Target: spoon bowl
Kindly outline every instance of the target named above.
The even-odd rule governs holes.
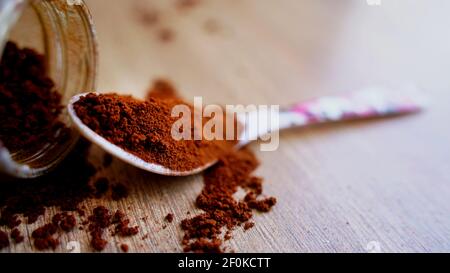
[[[90,92],[74,96],[70,101],[68,105],[68,113],[72,120],[74,125],[83,136],[93,143],[97,145],[105,151],[127,163],[145,171],[167,176],[188,176],[200,173],[201,172],[215,164],[216,162],[209,163],[199,168],[187,171],[179,171],[170,169],[162,165],[145,161],[142,159],[126,151],[120,147],[110,142],[84,124],[77,115],[73,107],[73,106],[80,98],[89,94],[99,94]]]

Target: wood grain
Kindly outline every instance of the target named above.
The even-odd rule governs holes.
[[[185,98],[190,99],[195,95],[203,96],[206,103],[289,104],[312,97],[340,93],[374,85],[396,87],[411,83],[419,86],[432,101],[429,110],[419,115],[379,121],[350,123],[287,131],[282,134],[280,147],[276,152],[260,153],[257,144],[250,145],[263,163],[257,173],[265,178],[265,193],[277,197],[280,201],[271,213],[256,215],[256,227],[246,233],[238,228],[228,246],[237,252],[364,252],[377,244],[383,252],[450,252],[450,134],[449,119],[450,83],[447,76],[450,69],[449,2],[444,0],[421,1],[417,0],[382,1],[381,6],[370,6],[361,0],[328,1],[304,0],[222,0],[200,1],[198,5],[179,10],[173,1],[122,1],[88,0],[97,27],[100,49],[100,70],[98,90],[115,91],[142,97],[153,79],[160,77],[168,78],[176,84]],[[105,175],[130,184],[132,195],[126,201],[106,203],[109,207],[126,209],[141,228],[141,234],[127,241],[132,252],[179,252],[182,233],[179,224],[188,211],[195,212],[194,201],[202,186],[202,176],[173,179],[145,173],[116,160]],[[83,253],[91,251],[85,232],[75,232],[61,237],[62,244],[56,252],[66,252],[67,241],[80,241]],[[13,252],[33,252],[28,238],[25,243],[3,250]],[[164,216],[171,211],[176,220],[165,229]],[[108,245],[107,252],[118,252],[122,239]],[[101,160],[102,152],[96,147],[92,152],[92,160]],[[161,38],[161,33],[173,33],[168,42]],[[24,230],[29,236],[31,229],[47,220],[42,218],[39,223]],[[157,20],[150,16],[155,10],[158,15]],[[94,206],[97,201],[89,201],[88,207]],[[147,233],[149,238],[140,240]],[[145,214],[147,221],[141,219]]]

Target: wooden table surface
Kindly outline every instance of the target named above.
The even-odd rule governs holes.
[[[100,61],[98,91],[113,91],[143,97],[152,80],[163,77],[171,80],[189,102],[195,96],[204,96],[204,103],[237,104],[276,104],[285,105],[322,95],[339,94],[374,85],[396,89],[410,84],[417,85],[431,100],[430,108],[423,114],[386,120],[340,124],[282,132],[279,149],[274,152],[260,152],[257,144],[250,145],[263,163],[256,173],[265,178],[265,194],[278,197],[278,203],[270,213],[255,215],[256,227],[248,232],[237,229],[227,245],[236,252],[365,252],[373,250],[387,252],[437,252],[450,251],[450,106],[450,29],[450,2],[445,0],[381,0],[381,6],[370,6],[363,0],[203,0],[189,7],[180,8],[175,1],[124,1],[88,0],[97,28],[100,50]],[[131,196],[127,200],[101,204],[124,209],[141,228],[141,236],[108,244],[107,252],[119,252],[119,243],[128,242],[132,252],[180,252],[182,233],[179,223],[189,211],[195,212],[194,201],[202,186],[202,177],[168,178],[145,173],[116,160],[105,175],[130,184]],[[75,232],[61,237],[63,243],[56,251],[65,253],[67,241],[81,241],[81,251],[90,251],[87,234]],[[27,238],[25,244],[14,246],[8,251],[19,252],[32,250]],[[165,214],[174,212],[175,222],[163,229]],[[93,160],[100,159],[103,153],[96,147],[92,153]],[[88,206],[94,206],[98,201],[90,201]],[[147,233],[149,238],[140,240]],[[140,219],[148,215],[146,222]]]

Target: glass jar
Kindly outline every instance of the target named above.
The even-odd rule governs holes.
[[[1,53],[7,41],[12,41],[16,43],[22,48],[26,47],[31,48],[44,55],[49,77],[54,81],[56,90],[62,95],[62,104],[66,106],[70,98],[78,93],[94,91],[97,73],[97,45],[95,31],[90,13],[83,1],[79,0],[0,0],[0,47]],[[43,145],[39,149],[10,151],[0,145],[0,171],[16,177],[25,178],[37,177],[46,173],[54,167],[66,156],[76,143],[79,137],[78,133],[72,128],[70,119],[65,109],[59,118],[69,128],[59,140]]]

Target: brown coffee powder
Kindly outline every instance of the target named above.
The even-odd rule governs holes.
[[[239,151],[231,151],[220,159],[219,163],[208,170],[203,174],[205,186],[196,201],[196,206],[205,212],[193,218],[183,220],[181,224],[185,234],[182,242],[186,252],[223,252],[222,242],[231,239],[231,231],[238,226],[244,225],[246,231],[254,226],[254,222],[249,222],[253,216],[253,210],[263,206],[262,212],[268,212],[276,203],[276,198],[257,199],[262,193],[262,180],[253,176],[252,174],[260,164],[254,154],[250,150],[244,149]],[[251,195],[252,199],[236,200],[233,195],[240,189],[247,190],[247,196]]]
[[[87,209],[79,204],[93,198],[109,199],[108,188],[103,183],[108,179],[104,177],[94,180],[96,169],[88,160],[90,144],[82,140],[75,148],[73,152],[50,174],[36,179],[28,180],[22,180],[4,177],[2,181],[2,189],[0,193],[0,226],[5,226],[12,229],[11,237],[17,244],[23,242],[23,238],[16,228],[22,224],[33,224],[50,208],[55,208],[59,212],[54,215],[50,223],[45,224],[34,231],[32,235],[34,248],[38,250],[55,249],[60,243],[58,239],[60,233],[73,232],[80,222],[79,228],[83,229],[83,220],[77,221],[76,213],[79,219],[83,219]],[[130,228],[127,222],[126,215],[122,213],[122,221],[119,233],[128,236],[134,235],[138,232],[136,227]],[[109,242],[105,239],[101,248],[98,244],[92,243],[94,250],[103,250]],[[23,223],[20,219],[21,214],[26,219]],[[8,246],[0,243],[0,248]],[[119,194],[115,199],[120,200]],[[125,187],[122,183],[120,187]]]
[[[191,110],[192,116],[194,112],[193,107],[178,99],[158,99],[153,96],[146,101],[141,101],[128,96],[122,96],[114,94],[106,94],[102,95],[88,94],[74,104],[74,110],[83,123],[110,142],[146,161],[159,164],[176,171],[190,171],[215,161],[218,157],[233,146],[234,142],[230,141],[218,141],[195,140],[193,135],[191,140],[176,141],[172,136],[172,126],[179,119],[171,116],[173,107],[180,105],[188,106]],[[171,90],[166,84],[158,83],[154,90],[161,90],[161,85],[164,90]],[[190,121],[194,120],[193,115]]]
[[[15,244],[18,244],[24,241],[24,237],[18,229],[17,228],[12,230],[10,235],[12,240],[14,240]]]
[[[35,51],[27,48],[21,49],[13,42],[8,42],[5,47],[0,63],[0,141],[11,151],[15,151],[25,149],[39,149],[65,132],[63,123],[58,120],[60,114],[62,109],[60,94],[55,90],[53,81],[47,75],[47,69],[45,63],[44,56],[39,54]]]

